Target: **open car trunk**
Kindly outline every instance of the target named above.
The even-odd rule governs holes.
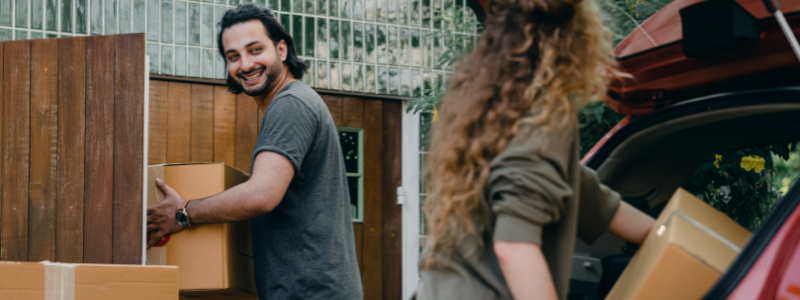
[[[713,95],[683,102],[654,112],[636,119],[623,127],[606,142],[586,164],[596,170],[601,181],[621,194],[626,201],[647,212],[670,199],[677,189],[685,185],[697,168],[715,154],[739,148],[786,142],[800,141],[800,87],[784,87]],[[754,241],[769,241],[774,231],[769,231],[782,216],[774,211],[788,205],[778,201],[773,212],[763,221],[731,268],[746,274],[746,261],[754,259],[761,253]],[[587,245],[579,240],[576,246],[576,255],[587,255],[600,259],[624,253],[620,250],[626,246],[625,242],[607,232],[594,245]],[[737,279],[724,274],[717,286],[728,286]],[[613,282],[604,279],[599,289],[608,290]],[[722,295],[722,287],[714,287],[715,299]],[[790,191],[789,196],[798,191]]]

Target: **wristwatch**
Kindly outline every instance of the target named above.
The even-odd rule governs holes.
[[[184,201],[178,208],[176,212],[175,218],[178,224],[183,227],[187,227],[191,226],[191,223],[190,218],[187,211],[186,210],[186,206],[189,200],[184,200]]]

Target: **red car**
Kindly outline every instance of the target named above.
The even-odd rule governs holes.
[[[616,47],[615,54],[623,71],[632,75],[633,79],[613,83],[604,102],[618,112],[628,116],[597,144],[584,159],[584,163],[597,170],[600,179],[640,209],[647,211],[664,204],[679,187],[683,187],[703,162],[718,153],[759,145],[800,141],[800,53],[796,54],[779,22],[761,0],[674,0],[647,20]],[[800,299],[800,184],[794,184],[763,220],[737,258],[706,295],[707,299]],[[607,234],[592,246],[577,242],[569,299],[603,299],[624,267],[610,267],[606,260],[620,254],[625,245],[622,240]],[[794,35],[800,34],[800,0],[780,0],[779,7]],[[474,0],[470,3],[480,20],[487,1]],[[602,259],[604,268],[596,267]]]

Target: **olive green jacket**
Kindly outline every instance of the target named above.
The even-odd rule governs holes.
[[[507,241],[526,242],[540,245],[548,265],[560,299],[566,299],[576,235],[589,244],[606,231],[619,205],[620,195],[599,183],[596,173],[579,162],[577,129],[536,135],[534,125],[522,125],[506,149],[490,162],[491,172],[481,195],[482,205],[481,214],[487,218],[487,226],[481,226],[477,214],[472,218],[482,234],[481,240],[467,234],[457,249],[448,257],[437,255],[433,266],[426,270],[420,263],[420,282],[416,295],[417,300],[439,299],[480,300],[501,299],[512,299],[492,246],[494,241]],[[430,249],[429,245],[423,252],[423,259]]]

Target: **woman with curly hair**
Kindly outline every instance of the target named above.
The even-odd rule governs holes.
[[[576,235],[590,244],[606,230],[631,242],[642,243],[654,220],[621,200],[619,194],[600,184],[595,173],[579,162],[577,108],[605,92],[608,78],[619,76],[611,52],[610,37],[601,20],[601,15],[593,0],[493,0],[483,34],[475,50],[460,63],[432,129],[431,155],[429,163],[433,189],[425,207],[430,235],[420,262],[421,278],[416,299],[566,299]]]

